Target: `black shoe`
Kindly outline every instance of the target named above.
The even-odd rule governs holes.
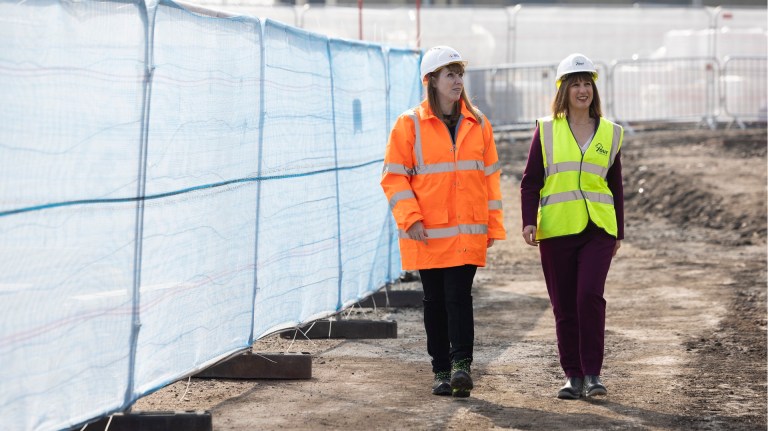
[[[585,397],[602,396],[607,395],[607,390],[600,380],[599,376],[585,376],[583,388],[583,394]]]
[[[562,399],[578,399],[582,396],[583,384],[584,382],[582,378],[576,377],[568,377],[563,387],[558,391],[557,398]]]
[[[463,359],[452,364],[452,375],[450,380],[450,384],[452,391],[452,395],[455,397],[469,397],[471,389],[473,389],[473,382],[470,373],[470,369],[471,359]]]
[[[447,371],[435,373],[434,382],[432,388],[432,394],[440,396],[450,396],[452,393],[451,385],[450,381],[451,377],[451,373]]]

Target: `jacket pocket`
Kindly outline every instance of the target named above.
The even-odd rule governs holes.
[[[424,224],[430,226],[435,225],[444,224],[448,223],[448,214],[447,209],[433,209],[435,210],[423,211],[424,219]]]
[[[474,221],[488,222],[488,210],[487,205],[483,206],[484,205],[473,205],[473,217]]]

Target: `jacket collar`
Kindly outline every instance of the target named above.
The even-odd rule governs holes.
[[[425,99],[420,103],[420,108],[422,112],[421,118],[427,120],[425,119],[433,118],[437,119],[430,107],[427,99]],[[466,106],[463,100],[460,100],[461,110],[461,115],[465,118],[469,119],[470,121],[477,122],[477,121],[474,115]]]

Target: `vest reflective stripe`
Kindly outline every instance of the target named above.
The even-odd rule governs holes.
[[[412,198],[415,199],[415,196],[412,190],[405,190],[394,194],[390,200],[389,205],[390,209],[393,209],[399,200],[408,199]]]
[[[613,196],[595,192],[568,191],[559,193],[552,194],[540,199],[540,205],[543,206],[570,201],[581,200],[585,197],[594,202],[598,202],[613,205]]]
[[[614,203],[613,196],[601,193],[595,192],[584,192],[587,199],[593,202],[596,202],[606,204],[613,206]]]
[[[552,121],[546,121],[542,124],[544,131],[544,136],[542,137],[540,136],[544,145],[545,161],[546,161],[545,168],[555,165],[553,158],[553,150],[554,146],[553,141],[553,126]]]
[[[557,173],[569,171],[579,171],[581,163],[579,162],[562,162],[555,164],[549,164],[545,169],[545,177],[553,175]]]
[[[614,125],[612,137],[612,143],[608,166],[607,169],[590,163],[570,162],[566,162],[554,163],[553,121],[543,121],[544,135],[542,141],[546,158],[545,176],[567,171],[575,171],[582,170],[600,175],[601,177],[606,178],[608,170],[612,166],[620,146],[622,128]]]
[[[610,155],[610,160],[609,167],[613,165],[616,156],[619,150],[621,144],[621,140],[622,128],[617,126],[613,126],[613,132],[612,147]]]
[[[437,239],[454,237],[460,234],[487,234],[488,228],[486,224],[461,224],[454,227],[441,228],[425,229],[428,239]],[[411,239],[405,230],[399,229],[399,238],[404,239]]]
[[[570,201],[581,200],[584,196],[578,191],[567,191],[553,194],[540,198],[540,206],[544,206],[559,203]]]
[[[586,162],[582,163],[578,162],[563,162],[545,167],[545,177],[563,172],[572,171],[577,171],[581,170],[595,174],[605,179],[607,175],[609,168],[605,168],[597,165]]]
[[[491,210],[495,210],[502,209],[502,201],[500,200],[492,200],[488,201],[488,209]]]
[[[590,220],[609,234],[616,236],[617,230],[614,200],[607,182],[607,175],[621,147],[623,128],[601,117],[595,135],[583,153],[576,141],[565,118],[547,118],[538,120],[544,162],[545,180],[541,193],[538,221],[537,240],[560,236],[576,234],[582,231]]]

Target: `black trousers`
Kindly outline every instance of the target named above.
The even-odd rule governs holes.
[[[450,371],[452,362],[467,359],[472,360],[474,336],[474,329],[473,308],[471,290],[477,267],[472,264],[455,267],[419,270],[424,293],[424,322],[427,338],[427,350],[432,359],[432,372]]]

